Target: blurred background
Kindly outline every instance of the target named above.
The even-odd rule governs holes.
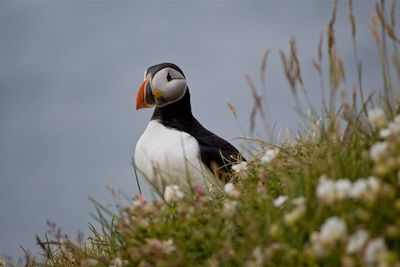
[[[192,97],[192,106],[195,116],[208,129],[239,146],[241,142],[233,138],[243,134],[225,103],[226,99],[234,104],[246,135],[249,129],[249,118],[253,101],[244,73],[249,73],[259,87],[260,60],[267,48],[271,49],[266,76],[266,91],[269,116],[272,122],[276,121],[279,129],[286,126],[295,131],[299,125],[289,87],[281,66],[279,48],[288,51],[291,35],[296,37],[305,85],[313,104],[319,107],[321,98],[318,75],[311,63],[317,56],[317,47],[320,35],[324,33],[332,11],[333,1],[104,1],[22,1],[0,0],[0,256],[10,255],[15,259],[23,254],[19,245],[34,253],[39,251],[35,243],[35,235],[43,236],[47,229],[46,220],[56,222],[69,236],[74,237],[79,229],[89,235],[88,223],[93,221],[88,213],[96,211],[88,198],[92,197],[107,207],[115,204],[107,185],[134,197],[138,192],[131,161],[136,143],[151,117],[152,110],[135,111],[135,97],[147,66],[167,61],[173,62],[182,68],[187,78]],[[373,12],[374,1],[362,0],[353,2],[357,26],[358,53],[363,63],[364,86],[368,89],[378,89],[381,82],[377,51],[368,25]],[[355,80],[355,71],[347,2],[339,1],[336,29],[338,49],[345,62],[347,87],[351,88]],[[258,127],[254,134],[265,138],[265,133]],[[325,72],[327,54],[323,58]]]

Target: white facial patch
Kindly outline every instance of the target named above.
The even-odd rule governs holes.
[[[186,80],[182,74],[176,70],[171,68],[164,68],[157,72],[153,78],[151,86],[154,96],[162,98],[163,102],[162,106],[175,102],[181,99],[185,94],[187,87]]]

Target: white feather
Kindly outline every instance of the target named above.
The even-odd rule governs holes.
[[[156,120],[151,120],[145,131],[137,142],[135,153],[135,163],[138,170],[144,174],[147,178],[152,180],[157,186],[161,186],[163,180],[167,184],[171,184],[178,183],[182,185],[187,185],[189,180],[193,184],[197,182],[206,182],[211,180],[212,174],[206,166],[201,162],[199,145],[196,139],[187,133],[166,127]]]

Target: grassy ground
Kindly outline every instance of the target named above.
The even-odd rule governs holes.
[[[252,145],[259,147],[249,161],[236,166],[231,182],[223,186],[213,188],[211,193],[201,185],[195,185],[191,194],[182,194],[178,186],[170,186],[159,200],[149,200],[141,196],[134,197],[131,204],[121,207],[118,215],[114,216],[98,205],[101,229],[92,228],[91,238],[71,241],[59,232],[56,226],[50,224],[53,233],[47,237],[38,238],[38,244],[43,250],[43,259],[27,257],[27,264],[38,266],[263,266],[400,266],[400,111],[399,107],[400,57],[397,48],[400,42],[396,35],[394,14],[397,6],[379,1],[370,24],[381,60],[383,83],[373,108],[371,97],[363,93],[361,78],[361,65],[358,61],[355,20],[350,1],[349,6],[349,19],[359,77],[350,101],[343,100],[336,104],[336,94],[346,89],[343,80],[345,73],[341,58],[337,53],[334,31],[335,19],[335,9],[327,28],[325,46],[320,43],[318,50],[319,57],[312,63],[320,75],[329,70],[329,96],[324,103],[322,112],[317,112],[312,105],[307,107],[308,112],[303,111],[300,98],[307,99],[294,39],[290,43],[290,53],[281,52],[282,63],[300,114],[307,117],[307,130],[297,135],[291,143],[287,140],[277,144],[251,139]],[[263,103],[261,94],[248,77],[255,101],[251,120],[260,114],[263,118]],[[328,51],[329,65],[322,66],[322,51]],[[261,65],[261,71],[265,70],[268,57],[267,52]]]

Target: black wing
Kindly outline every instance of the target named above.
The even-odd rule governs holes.
[[[207,167],[213,172],[215,171],[215,167],[218,167],[218,169],[226,171],[231,171],[231,166],[236,163],[240,160],[245,160],[238,150],[231,144],[222,138],[214,134],[206,129],[195,119],[193,119],[191,127],[186,131],[190,134],[198,141],[200,148],[200,155],[202,160]]]
[[[207,167],[213,172],[213,164],[216,164],[218,168],[225,169],[231,171],[231,165],[237,163],[239,159],[245,160],[240,154],[240,152],[232,145],[230,143],[214,134],[210,133],[210,135],[202,136],[194,136],[199,143],[200,149],[200,155],[202,160]]]

